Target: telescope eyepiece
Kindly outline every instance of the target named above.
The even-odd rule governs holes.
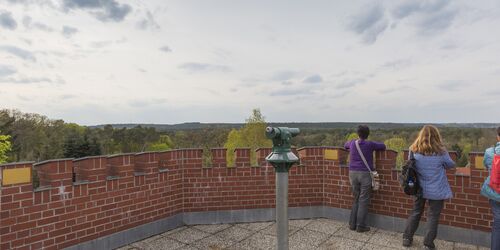
[[[269,133],[273,132],[274,130],[274,128],[272,127],[266,127],[266,132]]]

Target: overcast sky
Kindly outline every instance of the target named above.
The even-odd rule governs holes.
[[[321,122],[351,121],[392,122],[500,122],[500,1],[329,1],[256,1],[180,0],[176,1],[154,0],[0,0],[0,107],[17,109],[85,125],[112,123],[176,123],[196,121],[205,122],[244,122],[254,108],[260,108],[268,121]]]

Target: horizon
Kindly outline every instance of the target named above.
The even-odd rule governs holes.
[[[500,25],[500,2],[492,0],[478,2],[442,0],[430,0],[414,2],[385,0],[379,1],[335,2],[323,0],[314,2],[286,1],[265,1],[237,2],[226,0],[208,1],[114,0],[9,0],[0,2],[0,85],[0,107],[45,115],[50,118],[90,126],[109,124],[178,124],[196,121],[203,123],[243,123],[253,108],[259,108],[266,119],[286,123],[300,121],[314,123],[334,122],[359,123],[500,123],[500,119],[494,116],[500,93],[497,80],[500,75],[500,33],[490,31]]]

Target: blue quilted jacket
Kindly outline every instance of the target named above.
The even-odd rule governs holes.
[[[422,189],[423,198],[433,200],[443,200],[452,198],[452,192],[447,178],[445,169],[455,167],[455,162],[450,157],[448,152],[444,152],[443,154],[426,156],[418,153],[413,154],[416,160],[416,167],[419,183]]]

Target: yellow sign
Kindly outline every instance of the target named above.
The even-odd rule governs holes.
[[[16,168],[12,169],[4,169],[3,172],[2,186],[9,185],[25,183],[30,183],[31,181],[31,168]]]
[[[324,159],[329,160],[338,160],[339,156],[338,158],[338,150],[332,149],[325,149],[324,154]]]
[[[485,169],[485,166],[483,164],[484,157],[480,156],[475,156],[475,163],[476,169]]]

